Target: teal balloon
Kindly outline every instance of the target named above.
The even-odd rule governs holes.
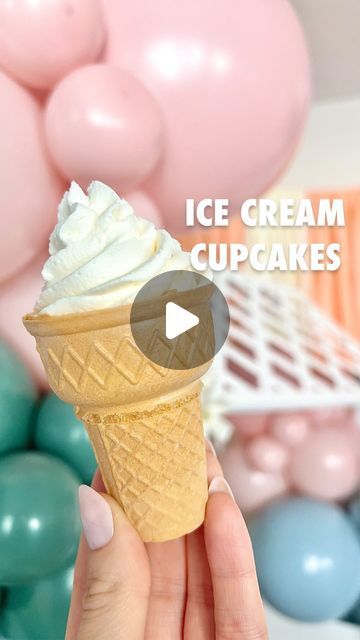
[[[17,356],[4,342],[0,340],[0,455],[16,449],[26,448],[31,438],[31,418],[36,400],[36,392],[35,387],[29,374],[20,360]]]
[[[80,524],[77,500],[77,492],[79,481],[75,473],[61,460],[46,454],[31,451],[13,454],[0,460],[0,584],[4,586],[16,585],[37,579],[66,567],[75,559],[80,534]]]
[[[63,640],[65,636],[66,626],[73,583],[74,568],[70,567],[57,574],[52,575],[45,579],[22,586],[10,588],[7,593],[4,606],[0,613],[0,633],[7,638],[19,640]]]
[[[354,528],[342,510],[334,505],[304,498],[291,498],[266,507],[253,521],[250,526],[250,532],[253,544],[260,587],[263,595],[272,605],[286,615],[299,620],[314,622],[343,617],[360,597],[360,544]]]
[[[84,482],[90,483],[96,469],[97,464],[86,429],[81,421],[76,418],[73,407],[59,399],[52,393],[46,396],[40,407],[35,430],[35,441],[37,448],[54,454],[60,457],[72,466],[76,471]]]

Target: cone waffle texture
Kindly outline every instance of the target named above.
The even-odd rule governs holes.
[[[75,405],[77,414],[87,428],[108,492],[119,502],[144,541],[162,541],[178,537],[191,531],[203,522],[207,493],[205,452],[201,411],[199,397],[202,385],[198,380],[208,368],[209,363],[192,369],[176,370],[156,365],[139,350],[133,340],[130,324],[130,304],[114,309],[62,316],[30,315],[24,319],[25,326],[35,338],[51,387],[60,398]],[[160,334],[154,330],[148,341],[156,344]],[[168,359],[179,357],[173,352]],[[149,329],[144,319],[144,332]]]

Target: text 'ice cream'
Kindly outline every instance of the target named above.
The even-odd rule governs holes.
[[[129,203],[120,197],[109,187],[96,180],[89,185],[87,196],[74,181],[64,196],[58,208],[58,222],[50,238],[49,251],[50,255],[41,272],[45,283],[35,306],[35,311],[41,314],[58,315],[107,308],[131,302],[145,282],[162,272],[174,270],[192,270],[189,254],[183,251],[178,241],[171,237],[167,231],[156,229],[153,223],[137,217]]]

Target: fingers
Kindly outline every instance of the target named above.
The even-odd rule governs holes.
[[[192,533],[187,536],[187,563],[188,567],[187,586],[187,599],[184,629],[184,640],[214,640],[215,636],[215,632],[213,608],[213,596],[211,576],[206,554],[203,526],[201,528]]]
[[[86,586],[87,567],[88,555],[88,546],[83,536],[81,536],[75,567],[74,578],[70,609],[67,623],[66,640],[75,640],[79,625],[82,609],[82,602]],[[97,469],[93,478],[92,485],[91,485],[97,492],[106,492],[100,471]]]
[[[224,640],[230,638],[234,640],[265,640],[267,636],[265,620],[257,580],[254,559],[249,535],[244,521],[227,484],[221,475],[213,479],[209,489],[209,497],[204,528],[205,542],[213,586],[215,623],[217,640]]]
[[[150,640],[181,640],[183,627],[186,596],[186,565],[185,538],[174,540],[162,543],[150,543],[146,545],[151,569],[151,588],[145,639]]]
[[[87,569],[86,577],[82,586],[83,596],[77,640],[111,640],[115,637],[125,637],[129,640],[143,640],[147,613],[150,588],[150,568],[145,548],[137,533],[130,524],[118,504],[108,496],[102,495],[83,484],[79,490],[80,511],[84,534],[88,548]]]
[[[187,599],[184,630],[184,640],[213,640],[215,631],[213,612],[213,596],[211,576],[207,559],[204,538],[204,531],[202,526],[201,528],[187,536],[187,564],[188,568],[187,583]],[[205,440],[206,447],[207,469],[208,482],[211,482],[212,478],[223,473],[213,446],[209,440]]]

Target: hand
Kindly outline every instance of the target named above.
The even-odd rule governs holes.
[[[266,640],[267,634],[250,539],[242,516],[223,477],[221,468],[211,444],[207,442],[207,458],[209,494],[204,525],[194,532],[182,538],[164,543],[143,543],[117,503],[110,497],[95,492],[105,490],[99,473],[94,477],[93,490],[83,485],[80,491],[80,504],[85,537],[81,539],[75,571],[74,587],[68,623],[66,640]]]

